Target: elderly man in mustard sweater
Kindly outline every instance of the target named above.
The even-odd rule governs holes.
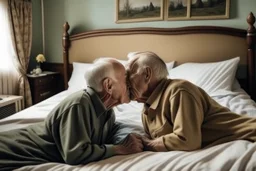
[[[85,75],[89,88],[76,92],[64,100],[54,109],[50,113],[44,122],[38,123],[22,129],[18,129],[0,133],[0,170],[12,170],[27,165],[34,165],[49,162],[55,162],[64,163],[72,165],[83,164],[104,159],[116,155],[121,155],[141,152],[143,148],[141,138],[133,134],[128,135],[122,142],[117,133],[121,128],[115,121],[115,116],[112,107],[122,103],[126,103],[130,101],[126,83],[126,72],[124,66],[116,60],[107,58],[103,58],[95,62],[94,65]]]
[[[168,72],[165,64],[154,52],[138,52],[130,59],[127,68],[127,72],[130,84],[130,91],[131,99],[144,103],[144,108],[142,114],[142,120],[145,131],[148,135],[148,137],[143,137],[143,142],[145,150],[158,151],[170,151],[174,150],[189,151],[200,149],[235,140],[247,140],[252,142],[256,142],[256,119],[242,116],[232,112],[227,108],[220,105],[209,96],[204,90],[189,82],[184,80],[174,79],[167,79]]]

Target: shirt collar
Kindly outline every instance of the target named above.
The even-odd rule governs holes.
[[[167,79],[164,79],[160,81],[160,82],[154,90],[146,102],[147,103],[145,105],[149,108],[155,110],[158,106],[162,95],[166,88],[169,84],[171,80]]]
[[[89,87],[88,86],[86,90],[90,96],[92,102],[94,107],[95,113],[96,111],[96,116],[99,117],[99,116],[107,111],[106,107],[104,105],[98,95],[93,88]]]

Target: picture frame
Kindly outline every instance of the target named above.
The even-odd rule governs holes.
[[[136,22],[155,21],[159,21],[164,19],[163,12],[164,14],[164,0],[116,0],[116,23],[121,23]]]
[[[230,0],[166,0],[165,13],[165,18],[168,20],[190,20],[197,19],[195,20],[202,19],[208,20],[211,19],[225,19],[229,18],[230,8]]]
[[[166,0],[165,7],[165,18],[168,20],[188,20],[190,17],[190,0]]]

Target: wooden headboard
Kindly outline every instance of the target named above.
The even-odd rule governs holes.
[[[199,26],[176,28],[136,28],[114,29],[106,29],[89,31],[73,35],[69,35],[68,31],[70,27],[68,23],[66,22],[63,27],[63,37],[62,41],[63,47],[64,79],[65,89],[68,89],[68,81],[72,71],[72,62],[90,62],[99,57],[114,57],[118,59],[126,59],[126,57],[129,52],[143,51],[152,51],[159,55],[165,62],[176,61],[177,65],[187,62],[215,62],[229,59],[240,56],[241,60],[239,66],[244,74],[239,80],[248,93],[253,97],[255,97],[255,43],[256,32],[254,26],[255,18],[251,12],[247,19],[248,26],[246,30],[225,27],[213,26]]]

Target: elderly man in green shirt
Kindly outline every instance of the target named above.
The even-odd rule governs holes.
[[[107,158],[116,155],[121,155],[141,152],[143,148],[141,139],[135,134],[130,134],[123,140],[116,144],[118,140],[115,133],[119,130],[119,126],[115,123],[115,116],[112,107],[122,103],[126,103],[130,101],[129,94],[126,83],[126,72],[124,66],[116,60],[109,58],[101,58],[95,62],[93,67],[84,75],[89,88],[77,92],[73,94],[60,103],[56,108],[52,110],[44,122],[29,126],[23,129],[18,129],[0,133],[0,170],[12,170],[27,165],[32,165],[50,162],[57,162],[70,164],[72,165],[83,164]]]
[[[256,119],[243,116],[233,113],[227,108],[220,105],[209,96],[204,90],[189,82],[184,80],[174,79],[167,79],[168,72],[165,64],[162,59],[152,52],[138,52],[129,60],[129,64],[127,67],[127,72],[130,84],[130,89],[131,99],[144,103],[144,109],[142,113],[142,120],[145,131],[148,134],[149,138],[143,137],[143,144],[146,150],[157,151],[170,151],[175,150],[190,151],[223,143],[235,140],[247,140],[252,142],[256,142]]]

